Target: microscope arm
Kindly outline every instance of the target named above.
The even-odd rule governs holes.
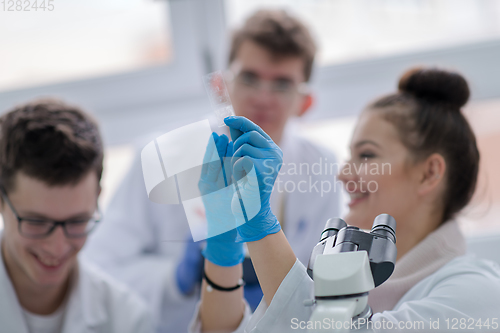
[[[316,333],[328,331],[331,331],[339,333],[349,332],[351,319],[356,315],[356,310],[359,304],[358,299],[352,298],[348,299],[344,299],[333,301],[326,301],[316,300],[316,307],[310,318],[311,323],[319,323],[313,330],[309,330],[309,333]]]
[[[337,325],[329,328],[335,328],[335,332],[344,332],[346,327],[351,327],[344,323],[350,323],[352,318],[362,313],[367,309],[368,296],[368,292],[374,288],[374,284],[369,261],[368,256],[366,251],[358,251],[354,252],[344,252],[332,254],[317,255],[314,265],[314,285],[316,306],[310,319],[313,323],[317,322],[321,322],[321,328],[325,328],[328,323],[335,325],[338,320],[342,323],[342,327],[337,330]],[[316,329],[309,332],[322,332]]]

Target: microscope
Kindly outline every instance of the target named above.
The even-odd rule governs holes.
[[[318,243],[313,250],[308,265],[307,272],[314,282],[315,299],[303,302],[307,306],[316,305],[310,318],[310,324],[315,327],[308,332],[348,332],[352,329],[362,328],[371,318],[372,312],[368,304],[368,297],[369,291],[380,285],[390,277],[394,270],[397,255],[396,242],[396,220],[388,214],[381,214],[375,218],[370,233],[353,226],[349,226],[341,218],[333,218],[328,220]]]

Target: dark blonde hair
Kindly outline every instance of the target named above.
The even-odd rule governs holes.
[[[397,93],[382,97],[369,105],[369,110],[376,110],[384,112],[384,118],[396,126],[402,142],[410,152],[411,157],[416,161],[420,161],[435,153],[441,153],[447,164],[446,179],[447,186],[443,198],[443,209],[442,223],[452,218],[469,203],[475,191],[478,174],[480,157],[475,136],[461,109],[468,101],[470,94],[469,87],[464,77],[458,73],[435,68],[413,68],[404,73],[399,81]]]
[[[238,29],[233,33],[231,47],[229,57],[229,64],[235,60],[237,53],[243,42],[248,40],[254,42],[268,51],[275,57],[301,57],[304,61],[304,76],[306,81],[310,80],[316,49],[316,45],[309,31],[301,21],[290,15],[284,10],[259,10],[246,20],[242,28]]]

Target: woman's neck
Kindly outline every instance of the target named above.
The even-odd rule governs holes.
[[[430,210],[420,209],[416,209],[415,212],[405,215],[407,216],[398,219],[401,221],[405,221],[397,226],[396,237],[396,244],[398,253],[397,256],[397,261],[401,258],[413,248],[441,225],[441,214],[433,214]]]

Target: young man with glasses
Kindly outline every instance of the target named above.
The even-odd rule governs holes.
[[[0,331],[22,333],[81,333],[85,332],[122,333],[151,332],[152,328],[148,311],[142,301],[125,288],[90,265],[79,260],[77,255],[85,243],[88,233],[101,221],[97,201],[100,191],[99,182],[102,174],[103,148],[97,124],[87,115],[77,108],[53,100],[45,100],[22,105],[0,117],[0,209],[5,227],[0,233]]]
[[[233,35],[226,81],[235,113],[248,118],[258,124],[283,150],[284,164],[271,198],[271,204],[299,260],[306,264],[312,249],[317,242],[326,221],[332,217],[339,216],[339,190],[334,189],[336,168],[330,168],[337,161],[332,153],[324,150],[297,135],[297,129],[290,120],[303,116],[308,111],[313,101],[308,85],[316,51],[315,43],[306,27],[298,20],[282,10],[267,10],[254,13]],[[141,293],[154,311],[158,329],[162,332],[186,332],[199,297],[196,293],[201,283],[203,259],[199,243],[184,242],[190,231],[182,205],[161,205],[150,202],[145,189],[140,154],[137,158],[110,205],[108,209],[106,222],[92,237],[85,252],[97,263]],[[246,283],[245,295],[253,309],[257,306],[262,294],[249,259],[244,262]]]

